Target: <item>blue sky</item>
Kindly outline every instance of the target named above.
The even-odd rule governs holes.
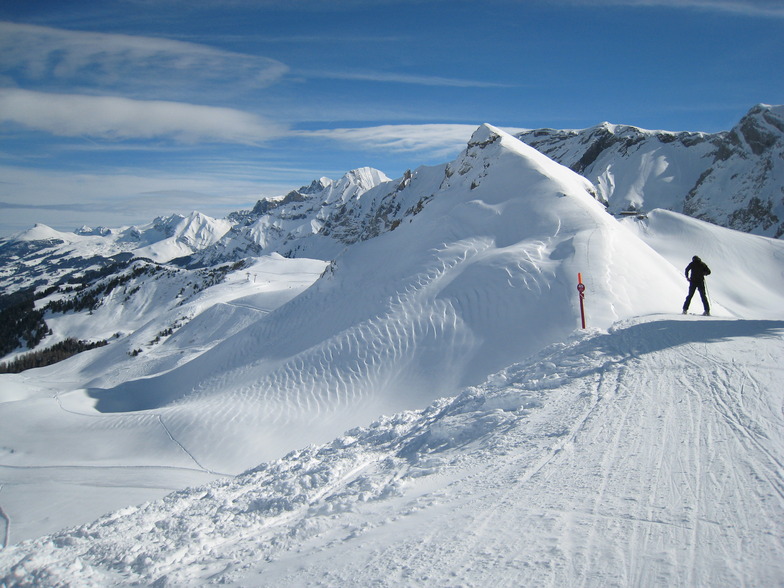
[[[197,210],[215,216],[252,206],[259,197],[278,195],[323,176],[335,179],[354,167],[373,166],[395,179],[408,168],[449,161],[460,151],[474,128],[485,121],[504,128],[585,128],[606,121],[655,129],[717,132],[730,129],[753,104],[784,104],[784,3],[780,0],[425,0],[396,1],[374,0],[110,0],[95,2],[25,0],[0,4],[0,237],[41,222],[65,231],[86,225],[118,226],[148,222],[158,215]]]

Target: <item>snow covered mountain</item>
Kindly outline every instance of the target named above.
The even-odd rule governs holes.
[[[196,212],[156,219],[147,226],[115,229],[85,227],[70,234],[40,226],[0,242],[0,311],[7,305],[2,296],[35,288],[39,296],[47,288],[60,287],[56,298],[96,297],[94,304],[101,304],[97,280],[123,279],[131,258],[138,265],[147,263],[152,274],[164,263],[192,269],[239,263],[248,258],[278,253],[286,257],[303,257],[331,261],[347,246],[388,231],[419,211],[433,195],[433,188],[422,183],[423,172],[409,172],[394,182],[377,170],[360,168],[335,181],[323,178],[281,197],[260,200],[252,210],[239,211],[220,221]],[[783,107],[757,105],[729,132],[715,134],[650,131],[607,123],[581,131],[559,131],[542,129],[521,134],[520,139],[593,181],[595,194],[614,214],[663,208],[747,232],[780,237],[784,220],[784,136]],[[2,354],[40,347],[46,328],[43,317],[34,329],[23,336],[7,334]],[[97,334],[75,331],[43,339],[43,345],[52,345],[67,337],[96,339]],[[128,328],[119,324],[115,333]]]
[[[192,266],[213,265],[220,262],[233,261],[244,256],[276,252],[288,257],[307,257],[330,260],[344,247],[359,239],[368,238],[387,228],[394,218],[387,218],[389,211],[368,210],[366,192],[378,186],[386,194],[395,194],[394,188],[390,190],[391,182],[382,172],[371,168],[361,168],[349,172],[336,182],[325,177],[279,198],[260,200],[252,210],[233,213],[228,218],[235,223],[230,233],[217,243],[182,261]],[[386,222],[385,226],[379,226],[380,221]]]
[[[761,104],[752,108],[731,131],[712,134],[688,132],[649,131],[630,126],[603,123],[595,127],[578,131],[539,129],[519,134],[518,138],[592,181],[597,187],[599,197],[609,204],[609,210],[615,213],[663,208],[738,230],[778,238],[784,235],[784,106],[770,106]]]
[[[324,178],[283,197],[259,201],[253,210],[234,213],[221,221],[196,212],[156,219],[146,226],[115,229],[83,227],[71,234],[40,225],[0,242],[0,312],[8,308],[31,315],[35,307],[40,316],[29,318],[17,331],[3,332],[5,342],[0,350],[0,357],[10,362],[29,349],[51,346],[69,338],[97,340],[132,331],[143,323],[168,320],[157,315],[187,302],[192,296],[224,279],[227,273],[251,266],[259,255],[293,255],[305,248],[309,258],[331,259],[348,243],[387,230],[393,221],[388,210],[371,210],[367,219],[359,214],[358,199],[373,186],[390,181],[379,171],[365,168],[349,172],[337,182]],[[60,316],[73,311],[90,310],[89,321]],[[91,317],[100,307],[104,320],[97,322]],[[159,288],[159,277],[167,277]]]
[[[353,206],[366,191],[390,180],[382,173],[368,167],[349,172],[336,182],[324,177],[283,197],[260,200],[253,210],[233,213],[226,219],[214,219],[198,212],[157,218],[147,225],[115,229],[83,227],[73,233],[61,232],[42,225],[0,241],[0,286],[6,292],[79,278],[86,268],[103,268],[117,261],[125,262],[134,257],[161,264],[177,260],[178,265],[204,265],[238,261],[249,255],[277,253],[292,256],[292,251],[286,245],[315,233],[324,234],[323,226],[346,224],[341,219]],[[318,243],[334,252],[338,247],[329,247],[326,241]],[[201,263],[194,263],[197,255]]]
[[[614,583],[769,583],[782,575],[780,542],[784,492],[780,364],[784,331],[784,241],[739,232],[661,209],[620,221],[606,212],[591,182],[495,127],[482,125],[455,162],[418,169],[393,182],[373,170],[359,170],[336,182],[323,180],[218,223],[171,221],[131,232],[99,230],[64,235],[43,227],[2,245],[4,285],[34,286],[52,336],[96,332],[112,341],[58,364],[0,377],[0,537],[0,578],[8,584],[115,583],[355,584]],[[695,252],[711,265],[710,289],[714,318],[673,317],[686,295],[683,268]],[[215,482],[36,541],[15,544],[210,480]],[[577,272],[587,285],[588,332],[578,332]],[[179,235],[202,245],[174,263]]]
[[[394,230],[346,249],[308,291],[193,361],[154,377],[116,382],[116,377],[99,377],[86,384],[99,412],[166,411],[169,431],[208,469],[237,472],[300,446],[302,438],[323,442],[343,432],[346,422],[368,422],[380,414],[421,406],[467,385],[480,383],[486,375],[573,332],[579,317],[572,292],[581,269],[593,298],[591,323],[605,328],[629,313],[660,312],[680,307],[682,280],[670,265],[618,224],[589,193],[589,183],[499,130],[484,126],[474,135],[465,153],[450,166],[418,170],[399,196],[407,203],[408,190],[418,195],[426,185],[433,196],[428,205]],[[656,301],[645,300],[646,280],[656,280],[660,293]],[[204,414],[222,413],[222,422],[204,422]],[[601,279],[597,279],[595,258],[602,259]],[[536,336],[520,336],[522,328]]]

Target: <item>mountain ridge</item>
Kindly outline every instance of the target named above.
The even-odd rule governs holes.
[[[699,254],[711,265],[710,295],[716,321],[781,318],[783,241],[742,233],[660,209],[620,220],[607,213],[590,181],[501,130],[483,124],[452,163],[417,168],[397,181],[383,181],[324,208],[328,183],[320,179],[265,215],[282,249],[212,265],[164,263],[132,256],[134,242],[114,241],[118,257],[99,258],[108,233],[101,229],[72,237],[80,243],[15,257],[28,274],[0,276],[7,284],[24,278],[35,290],[35,304],[57,336],[108,331],[111,344],[77,355],[57,365],[0,377],[0,469],[7,480],[0,495],[14,541],[86,521],[121,506],[163,496],[169,490],[235,473],[311,443],[328,443],[342,432],[387,414],[424,407],[439,397],[450,397],[530,355],[572,336],[579,324],[576,284],[579,271],[585,284],[589,328],[602,331],[639,316],[656,317],[679,311],[685,292],[683,269],[693,253]],[[159,228],[181,226],[182,219],[173,218],[148,234],[166,234]],[[54,310],[79,300],[84,306],[63,312]],[[240,234],[229,232],[202,251]],[[241,226],[259,229],[261,215]],[[315,220],[329,226],[327,235],[310,223]],[[76,488],[67,484],[76,476],[86,481]],[[309,251],[321,251],[323,259],[308,259]],[[745,280],[756,271],[766,280]],[[106,483],[111,472],[119,481]]]
[[[729,228],[776,238],[784,234],[784,107],[760,104],[751,108],[731,130],[718,133],[651,131],[627,125],[601,124],[581,131],[544,129],[522,132],[516,136],[571,169],[586,176],[597,186],[598,196],[613,213],[664,208]]]
[[[42,266],[42,255],[56,259],[55,280],[66,276],[67,257],[82,259],[72,262],[78,274],[79,266],[102,265],[115,256],[147,258],[157,263],[173,263],[185,267],[204,267],[274,252],[289,257],[309,257],[330,260],[354,240],[371,238],[399,224],[407,216],[422,208],[432,195],[433,187],[423,186],[414,197],[409,187],[418,173],[410,170],[394,182],[377,169],[357,168],[336,181],[323,177],[286,195],[259,200],[252,210],[232,212],[224,219],[212,219],[198,212],[159,218],[144,226],[116,229],[83,227],[71,234],[40,227],[0,240],[0,285],[6,293],[31,286],[36,280],[25,280],[25,257],[35,260],[28,265]],[[732,130],[713,134],[689,132],[648,131],[631,126],[605,123],[580,131],[532,130],[516,136],[556,161],[585,176],[594,184],[595,197],[606,204],[611,214],[662,208],[753,234],[781,237],[784,227],[784,108],[760,104],[752,108]],[[78,237],[92,244],[80,253],[74,244]],[[47,232],[47,238],[33,237]]]

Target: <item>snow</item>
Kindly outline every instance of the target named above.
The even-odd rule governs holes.
[[[784,349],[784,322],[654,316],[621,322],[609,330],[578,333],[525,362],[500,371],[485,384],[416,412],[404,412],[349,431],[329,444],[299,450],[242,475],[172,494],[164,499],[119,511],[81,527],[6,548],[0,555],[0,567],[10,585],[74,583],[85,586],[125,584],[332,585],[648,585],[778,585],[784,577],[782,542],[784,495],[781,458],[784,447],[779,365]]]
[[[363,167],[351,171],[338,181],[327,184],[324,182],[325,178],[322,178],[322,183],[328,186],[323,197],[323,202],[326,204],[331,203],[337,200],[344,203],[354,197],[359,196],[368,190],[379,184],[390,181],[388,177],[380,171],[369,167]]]
[[[41,223],[37,223],[33,228],[21,232],[13,236],[12,239],[19,241],[35,241],[60,240],[67,243],[72,241],[74,237],[72,234],[61,232]]]
[[[588,182],[497,129],[483,127],[443,181],[439,193],[411,222],[371,240],[354,244],[338,257],[331,271],[305,293],[189,362],[150,377],[123,380],[116,385],[86,381],[72,396],[96,399],[95,410],[103,414],[161,411],[173,436],[209,470],[236,473],[310,442],[326,442],[351,426],[390,412],[422,407],[465,386],[480,383],[488,374],[569,334],[579,324],[574,292],[578,270],[582,272],[589,291],[591,325],[606,327],[630,312],[660,312],[681,308],[683,279],[671,266],[612,219],[588,193]],[[658,296],[646,297],[648,285],[642,278],[659,282]],[[385,259],[383,273],[376,268],[379,259]]]
[[[784,120],[782,107],[759,104],[749,110],[732,130],[713,134],[690,132],[651,131],[631,126],[603,124],[579,131],[564,131],[541,129],[520,133],[519,138],[561,163],[584,175],[596,185],[598,194],[612,213],[663,208],[745,232],[778,238],[784,235],[784,204],[781,199],[781,188],[784,181]]]
[[[784,290],[784,241],[756,236],[725,228],[664,210],[654,210],[644,219],[624,219],[624,224],[677,268],[684,270],[694,254],[707,262],[712,272],[708,280],[709,294],[715,306],[730,316],[759,319],[781,316],[782,308],[780,295]]]
[[[112,326],[124,322],[131,336],[49,367],[0,378],[0,488],[0,585],[343,585],[780,585],[784,580],[784,420],[780,365],[784,354],[784,250],[780,241],[732,231],[666,211],[654,211],[645,219],[615,220],[593,197],[591,183],[491,125],[481,126],[458,159],[445,166],[418,169],[398,196],[413,211],[395,229],[349,246],[331,262],[269,256],[228,274],[224,282],[191,295],[184,305],[165,305],[182,281],[173,276],[146,282],[129,316],[151,307],[160,312],[149,324],[132,324],[117,303],[99,308],[95,320]],[[677,315],[686,293],[685,264],[697,253],[709,264],[714,317]],[[589,330],[580,330],[576,286],[578,271],[584,279]],[[160,343],[150,344],[157,331],[184,318],[188,319]],[[359,202],[375,203],[389,186],[362,191]]]
[[[10,537],[16,541],[88,520],[125,505],[160,497],[175,489],[217,478],[217,474],[200,465],[172,436],[161,414],[100,415],[83,390],[115,386],[129,379],[148,378],[198,358],[203,352],[286,303],[307,287],[323,272],[324,262],[304,259],[286,259],[276,255],[259,258],[251,265],[228,275],[226,281],[201,292],[183,306],[174,298],[181,281],[166,285],[161,278],[145,286],[134,299],[134,304],[104,304],[91,315],[84,313],[63,315],[49,320],[56,336],[68,324],[68,332],[84,339],[91,334],[128,329],[134,332],[121,341],[77,355],[66,362],[20,374],[0,375],[0,475],[0,505],[13,521]],[[158,344],[150,343],[164,327],[181,323],[181,328]],[[137,357],[129,354],[136,348],[142,351]],[[154,308],[153,318],[144,317]]]
[[[543,146],[550,156],[569,167],[576,167],[587,158],[590,162],[582,172],[596,184],[600,198],[608,203],[610,212],[616,213],[626,210],[650,210],[658,207],[683,213],[684,198],[695,185],[709,164],[711,154],[715,148],[709,141],[701,141],[704,135],[697,133],[671,133],[605,123],[595,127],[579,131],[553,131],[551,136],[542,137],[535,131],[522,134],[521,138],[536,146]],[[586,145],[592,143],[602,147],[601,151],[593,154],[593,160],[586,152]]]
[[[133,252],[135,256],[147,258],[159,262],[166,262],[179,257],[184,257],[211,245],[220,240],[231,228],[231,223],[225,219],[215,219],[194,211],[187,216],[173,215],[168,218],[160,218],[153,222],[153,230],[148,230],[147,233],[154,233],[154,238],[146,234],[145,238],[154,242],[148,245],[135,248]],[[159,239],[157,233],[163,233],[164,239]]]

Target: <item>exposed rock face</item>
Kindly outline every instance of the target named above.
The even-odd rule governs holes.
[[[599,197],[614,214],[629,210],[665,208],[741,231],[779,238],[784,234],[784,107],[759,104],[752,108],[731,131],[714,133],[648,131],[630,126],[603,124],[579,131],[542,129],[522,133],[517,137],[560,163],[589,178],[597,187]]]

